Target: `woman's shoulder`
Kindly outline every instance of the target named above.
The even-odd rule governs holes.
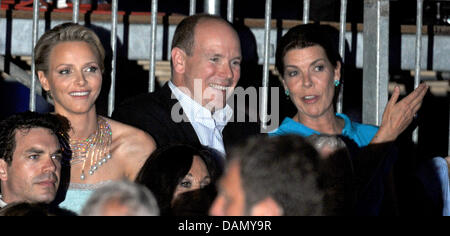
[[[306,137],[314,133],[318,133],[317,131],[313,130],[302,124],[288,117],[286,117],[278,128],[270,132],[269,131],[269,136],[279,136],[292,134],[301,136]]]
[[[143,131],[134,127],[125,124],[108,118],[105,118],[110,125],[113,137],[111,148],[111,153],[114,159],[116,159],[123,170],[126,177],[133,181],[144,163],[156,148],[156,144],[154,140],[150,135]]]
[[[156,148],[156,144],[153,138],[149,134],[142,130],[132,126],[116,121],[112,119],[103,117],[110,124],[113,137],[113,143],[121,144],[120,146],[140,147],[140,149],[145,149],[151,152]]]
[[[378,130],[378,127],[374,125],[366,124],[361,123],[356,121],[351,120],[347,115],[340,113],[336,113],[337,116],[345,120],[345,127],[346,129],[349,125],[350,126],[360,131],[368,130],[369,131]]]
[[[355,127],[360,131],[374,131],[376,132],[379,128],[379,127],[374,125],[368,124],[358,123],[360,122],[351,121],[353,126]]]
[[[349,120],[351,119],[347,116],[343,114],[337,114],[337,115],[345,120],[345,124],[344,129],[342,132],[344,136],[347,136],[351,138],[358,143],[359,146],[365,146],[369,144],[369,143],[375,135],[378,130],[378,127],[374,125],[367,124],[363,124],[355,121]]]

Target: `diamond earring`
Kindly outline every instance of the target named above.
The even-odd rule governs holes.
[[[288,89],[285,90],[285,95],[289,97],[290,95],[290,93]]]

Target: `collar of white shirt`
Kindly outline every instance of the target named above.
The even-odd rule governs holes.
[[[211,112],[182,91],[177,87],[169,80],[169,86],[176,99],[179,101],[181,106],[183,110],[190,122],[200,123],[207,127],[212,129],[217,128],[222,132],[223,129],[232,117],[233,111],[231,107],[227,104],[223,109],[217,110],[212,115]]]
[[[2,200],[2,195],[0,195],[0,208],[2,208],[6,206],[8,204],[6,203]]]
[[[196,133],[201,144],[210,147],[214,148],[225,155],[224,144],[223,145],[222,133],[223,129],[230,120],[232,118],[233,112],[232,108],[227,104],[223,109],[218,110],[211,114],[211,112],[182,91],[169,80],[168,84],[174,96],[179,102]]]

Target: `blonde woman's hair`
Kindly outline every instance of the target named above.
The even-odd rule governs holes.
[[[43,34],[38,41],[34,49],[35,54],[35,58],[36,74],[38,71],[42,71],[47,75],[49,68],[49,57],[52,50],[57,44],[64,42],[84,42],[88,43],[98,60],[99,67],[103,73],[104,71],[104,67],[105,51],[102,45],[100,40],[94,31],[86,27],[73,23],[64,23],[57,26]]]

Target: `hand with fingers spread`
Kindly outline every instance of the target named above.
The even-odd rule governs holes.
[[[428,89],[428,86],[422,82],[415,90],[402,100],[398,102],[397,101],[399,97],[400,91],[399,87],[395,87],[394,91],[391,98],[388,102],[382,117],[382,122],[379,130],[375,136],[370,143],[379,143],[393,141],[409,126],[418,110],[419,110],[422,104],[423,99]]]

